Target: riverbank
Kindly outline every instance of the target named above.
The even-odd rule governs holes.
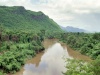
[[[71,57],[75,59],[82,60],[89,62],[93,60],[88,56],[81,54],[79,51],[75,50],[74,50],[65,43],[62,42],[62,41],[58,41],[60,42],[62,46],[66,46],[68,52]]]
[[[32,58],[38,53],[44,50],[44,48],[42,44],[42,42],[44,39],[42,37],[43,36],[42,33],[40,33],[36,34],[38,35],[31,33],[15,32],[17,33],[13,32],[8,34],[6,34],[6,31],[5,33],[4,31],[5,35],[1,35],[0,38],[1,36],[0,41],[1,42],[0,49],[0,53],[4,53],[0,55],[0,73],[1,75],[8,74],[12,74],[18,72],[25,63],[26,60],[30,58]],[[41,36],[39,35],[41,34]]]
[[[54,71],[55,67],[57,70],[55,70],[55,71],[57,75],[61,75],[61,71],[64,71],[65,69],[64,65],[65,67],[65,63],[66,65],[64,58],[63,60],[63,56],[66,58],[70,58],[70,57],[72,58],[79,59],[87,61],[88,61],[92,60],[88,57],[79,53],[79,52],[73,50],[67,46],[65,46],[67,45],[63,43],[59,43],[58,40],[54,39],[48,40],[50,39],[45,39],[47,40],[44,40],[43,44],[45,48],[44,52],[41,52],[34,57],[34,58],[27,60],[26,64],[22,67],[21,71],[20,71],[13,75],[27,75],[25,74],[34,75],[32,74],[41,75],[39,74],[43,75],[41,74],[45,75],[43,74],[50,75],[48,74],[54,75],[53,69]]]
[[[90,57],[92,59],[97,59],[95,58],[99,57],[100,53],[100,41],[99,43],[100,39],[99,40],[100,36],[100,33],[72,33],[68,32],[70,33],[62,33],[61,36],[58,37],[59,40],[65,43],[70,47],[76,51],[79,51],[80,53]]]
[[[41,51],[43,52],[38,52],[40,53],[36,54],[36,56],[32,58],[27,60],[25,64],[31,64],[29,63],[36,64],[36,66],[38,66],[40,61],[42,60],[40,59],[41,57],[44,53],[44,51]],[[17,72],[14,74],[11,75],[22,75],[24,71],[24,66],[22,66],[21,70]]]

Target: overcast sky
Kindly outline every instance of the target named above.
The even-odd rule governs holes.
[[[55,21],[60,25],[65,27],[67,26],[71,26],[80,28],[85,29],[89,31],[99,31],[100,33],[100,24],[99,26],[100,22],[100,0],[0,0],[0,5],[13,6],[23,6],[27,9],[29,9],[33,11],[41,11],[43,12]]]

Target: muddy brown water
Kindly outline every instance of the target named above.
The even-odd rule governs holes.
[[[62,43],[56,42],[58,41],[54,39],[50,40],[48,40],[48,39],[43,42],[45,48],[44,52],[42,52],[38,54],[33,58],[27,61],[25,65],[24,65],[20,71],[13,75],[63,75],[62,72],[66,71],[65,65],[66,65],[64,58],[75,58],[87,61],[91,61],[92,60],[88,57],[79,53],[79,52],[73,50],[64,44]]]

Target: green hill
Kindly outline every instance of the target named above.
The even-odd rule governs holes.
[[[57,23],[56,23],[51,19],[43,13],[41,11],[37,12],[32,11],[28,10],[27,11],[24,7],[20,6],[6,7],[8,6],[0,6],[0,24],[2,25],[9,30],[24,31],[31,32],[29,31],[36,32],[37,32],[41,30],[45,30],[47,32],[52,32],[50,31],[54,32],[58,32],[62,31],[58,25]]]
[[[16,72],[20,70],[22,65],[24,65],[26,60],[33,57],[38,53],[44,50],[44,48],[42,42],[43,40],[44,42],[45,37],[49,37],[47,36],[49,35],[56,32],[60,32],[62,31],[58,25],[57,23],[56,23],[51,19],[43,13],[41,12],[36,12],[28,10],[27,11],[24,7],[18,6],[10,7],[4,6],[0,6],[0,75],[4,75],[3,73],[11,74]]]

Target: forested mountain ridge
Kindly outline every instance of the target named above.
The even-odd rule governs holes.
[[[32,11],[28,10],[27,11],[24,7],[20,6],[15,6],[11,7],[5,6],[0,6],[0,24],[1,24],[5,27],[11,30],[16,30],[20,31],[18,30],[23,31],[24,30],[29,32],[30,31],[38,32],[39,31],[42,29],[42,30],[46,30],[47,32],[51,31],[55,32],[62,31],[58,25],[57,23],[56,23],[51,19],[43,13],[41,11],[37,12]]]

